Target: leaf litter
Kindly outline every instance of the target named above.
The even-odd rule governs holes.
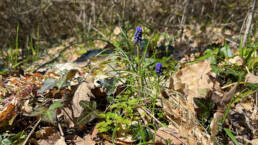
[[[56,69],[48,70],[45,74],[35,73],[30,73],[16,77],[9,76],[5,77],[0,76],[0,93],[1,97],[0,108],[0,129],[14,127],[17,121],[22,120],[29,120],[32,124],[32,120],[42,118],[42,122],[35,133],[30,139],[29,143],[46,144],[53,144],[60,145],[73,143],[78,144],[112,144],[113,141],[117,144],[136,144],[132,134],[128,134],[124,126],[119,126],[120,130],[112,135],[99,132],[95,123],[101,121],[99,112],[105,112],[107,108],[107,98],[109,95],[116,94],[117,89],[112,89],[107,85],[113,83],[109,81],[110,77],[101,73],[113,70],[109,67],[118,65],[107,63],[107,59],[91,59],[90,63],[94,64],[95,68],[90,70],[89,62],[82,66],[77,66],[72,63],[58,64]],[[190,63],[182,62],[176,71],[165,80],[169,87],[163,89],[161,94],[155,105],[161,108],[163,112],[162,118],[169,123],[164,126],[158,123],[158,129],[150,128],[149,130],[156,135],[155,139],[149,141],[158,144],[216,144],[217,141],[225,142],[222,137],[223,131],[221,131],[222,126],[226,133],[231,138],[233,142],[241,142],[256,143],[257,133],[257,92],[253,91],[246,91],[243,84],[234,81],[229,88],[223,88],[222,83],[218,78],[219,74],[214,72],[210,60],[206,60]],[[244,63],[242,58],[238,56],[233,57],[234,53],[225,47],[222,50],[225,56],[229,57],[227,64],[240,66]],[[257,84],[257,76],[249,71],[245,76],[245,83],[255,85]],[[142,109],[139,113],[144,115],[140,116],[145,125],[157,118],[155,116],[151,116]],[[116,27],[114,31],[118,35],[122,32]],[[213,103],[209,108],[205,103],[209,101]],[[152,93],[155,94],[158,89],[154,88]],[[98,105],[104,102],[102,108]],[[127,82],[120,82],[120,86]],[[59,122],[62,127],[57,127]],[[209,114],[204,115],[208,110]],[[25,126],[22,130],[27,130]],[[207,111],[203,110],[206,106]],[[83,71],[83,75],[79,74]],[[111,74],[114,76],[119,74]],[[63,130],[65,135],[62,135]]]

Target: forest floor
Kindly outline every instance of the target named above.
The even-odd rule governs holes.
[[[213,27],[209,28],[203,33],[200,27],[185,27],[184,32],[180,38],[175,38],[170,32],[154,33],[146,27],[142,27],[142,37],[139,42],[134,42],[135,36],[135,27],[131,29],[124,29],[117,27],[111,30],[104,30],[100,32],[104,39],[95,39],[91,38],[78,42],[75,37],[63,41],[57,46],[50,48],[32,63],[23,63],[21,67],[10,70],[1,68],[0,83],[0,145],[23,144],[49,145],[53,144],[58,145],[73,144],[77,145],[106,144],[119,144],[123,145],[140,144],[163,144],[188,145],[201,144],[205,145],[212,144],[258,144],[258,91],[258,72],[257,67],[258,63],[257,50],[258,43],[253,37],[249,38],[245,47],[241,47],[242,44],[235,41],[238,36],[232,35],[231,39],[225,36],[231,35],[231,31],[226,31]]]

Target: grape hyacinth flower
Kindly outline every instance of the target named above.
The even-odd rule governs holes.
[[[162,66],[162,64],[161,63],[157,63],[156,66],[156,74],[159,76],[161,76],[163,71]]]
[[[134,43],[140,43],[142,40],[142,28],[139,26],[137,26],[136,29],[136,31],[134,35]]]

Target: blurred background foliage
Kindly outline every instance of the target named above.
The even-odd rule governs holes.
[[[65,39],[71,37],[78,37],[94,29],[107,26],[119,25],[123,27],[126,23],[135,24],[144,22],[149,28],[154,28],[158,31],[170,31],[176,33],[180,32],[181,26],[184,26],[198,24],[202,29],[209,25],[218,26],[222,28],[229,29],[233,32],[238,33],[242,33],[241,27],[246,18],[248,11],[250,11],[252,4],[252,0],[147,0],[149,1],[143,0],[39,0],[35,1],[29,0],[0,0],[0,47],[1,49],[14,46],[16,38],[17,26],[19,26],[18,40],[19,48],[23,49],[22,53],[25,56],[27,48],[37,44],[45,47],[56,42],[61,39]],[[253,32],[255,32],[257,16],[255,13],[254,24],[252,28]]]

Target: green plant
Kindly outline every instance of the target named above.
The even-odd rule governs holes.
[[[29,115],[32,116],[36,116],[40,115],[42,119],[42,120],[49,121],[55,121],[56,119],[56,109],[57,109],[63,106],[64,105],[60,103],[62,102],[57,101],[55,102],[52,104],[51,104],[49,108],[37,108],[36,111],[33,112]]]
[[[28,38],[28,42],[23,42],[21,43],[28,43],[28,46],[25,44],[26,48],[21,46],[23,46],[23,44],[19,44],[20,40],[19,39],[20,26],[19,23],[16,27],[16,35],[14,41],[13,39],[13,43],[9,44],[8,47],[4,48],[1,49],[3,49],[0,53],[0,58],[4,60],[3,67],[1,66],[0,70],[0,74],[5,74],[8,72],[15,72],[17,71],[16,67],[21,66],[27,62],[31,62],[37,61],[40,55],[40,50],[42,50],[42,48],[36,42],[40,40],[40,31],[39,33],[40,28],[38,25],[37,29],[35,33],[33,28],[33,30]],[[34,36],[36,36],[36,38],[34,41]]]
[[[245,91],[231,99],[230,103],[228,104],[226,108],[224,117],[223,118],[222,123],[223,125],[227,117],[230,110],[232,104],[238,103],[240,101],[245,97],[254,93],[255,93],[256,89],[252,89],[248,90],[243,90]]]
[[[144,124],[142,124],[141,115],[138,111],[138,109],[143,108],[147,108],[152,111],[152,115],[160,117],[159,116],[163,113],[157,110],[155,105],[160,93],[165,72],[162,74],[162,67],[164,62],[165,66],[171,66],[171,64],[167,64],[168,60],[166,58],[162,59],[155,59],[155,56],[151,56],[147,57],[148,52],[150,48],[153,44],[157,43],[159,35],[154,35],[148,40],[146,39],[142,39],[140,32],[137,32],[135,37],[140,37],[135,39],[134,45],[127,37],[132,35],[122,30],[121,37],[122,37],[121,41],[114,41],[112,42],[115,47],[115,63],[122,65],[124,70],[114,69],[113,70],[117,75],[116,80],[118,82],[123,81],[123,87],[126,89],[116,96],[109,94],[108,99],[110,105],[107,112],[99,114],[100,118],[105,119],[97,125],[99,131],[101,132],[112,133],[112,138],[113,143],[117,134],[122,132],[125,133],[134,134],[133,140],[134,139],[140,144],[148,144],[148,140],[152,138],[152,134],[149,129],[146,128]],[[153,122],[150,122],[151,129],[156,126]],[[155,67],[157,62],[161,62],[156,69],[155,73]],[[156,93],[152,92],[153,88],[156,88]],[[120,46],[127,47],[125,49]],[[176,64],[172,63],[172,67]],[[138,134],[135,137],[135,132]],[[149,41],[150,40],[156,41],[155,42]],[[130,52],[126,52],[127,49]]]
[[[139,98],[131,99],[129,97],[131,93],[128,89],[123,95],[120,95],[113,99],[113,103],[110,107],[110,111],[106,113],[103,113],[99,114],[100,117],[105,119],[105,121],[100,122],[98,125],[99,131],[102,132],[107,132],[109,131],[116,126],[118,126],[116,130],[117,131],[119,131],[123,129],[122,126],[124,125],[128,127],[129,127],[133,120],[137,120],[136,110],[135,110],[137,105],[139,105]],[[129,129],[124,129],[127,130]]]
[[[29,48],[29,54],[31,50],[32,56],[32,61],[34,61],[38,60],[39,56],[40,48],[41,47],[32,41],[34,41],[33,38],[33,32],[30,37],[29,46],[28,50]],[[40,28],[38,25],[36,35],[36,41],[39,41],[40,39],[40,34],[39,30],[40,32]]]
[[[147,126],[137,125],[132,125],[130,128],[131,131],[133,135],[133,139],[138,141],[138,144],[140,145],[149,144],[148,141],[148,140],[153,139],[153,135],[149,128],[145,127]]]
[[[0,135],[0,145],[7,145],[18,144],[22,144],[24,140],[25,140],[27,135],[26,134],[24,131],[18,132],[17,134],[13,135],[10,134],[9,131],[7,131],[3,133]]]
[[[61,78],[58,80],[51,78],[48,79],[44,81],[43,85],[37,92],[38,94],[42,94],[43,93],[47,90],[54,89],[52,88],[56,87],[59,89],[54,93],[58,93],[60,90],[62,88],[69,85],[68,80],[71,80],[75,75],[77,71],[78,70],[73,69],[68,71],[68,70],[64,69],[66,70],[64,70],[58,73],[61,75]]]
[[[14,57],[14,63],[17,63],[18,62],[19,52],[19,41],[18,43],[19,39],[19,24],[17,25],[16,34],[15,47],[15,51],[14,55],[15,59]]]
[[[207,99],[195,98],[194,100],[195,104],[199,107],[198,111],[199,110],[197,115],[199,120],[201,124],[201,125],[206,127],[210,122],[209,121],[211,120],[209,120],[211,116],[212,112],[213,109],[215,104],[209,99]]]
[[[226,133],[231,139],[234,143],[236,145],[241,145],[239,143],[229,129],[225,128],[224,129],[224,130]]]
[[[79,125],[86,124],[94,119],[98,117],[99,111],[96,109],[97,105],[96,107],[96,102],[94,101],[89,102],[85,101],[80,101],[79,103],[82,108],[84,109],[82,113],[81,113],[79,118],[77,120],[77,124]]]
[[[18,61],[19,55],[19,40],[18,42],[19,38],[19,23],[16,28],[16,36],[14,44],[14,46],[9,47],[7,50],[7,55],[4,57],[8,58],[6,59],[7,61],[7,65],[8,63],[9,67],[13,69],[14,68],[20,64]]]

